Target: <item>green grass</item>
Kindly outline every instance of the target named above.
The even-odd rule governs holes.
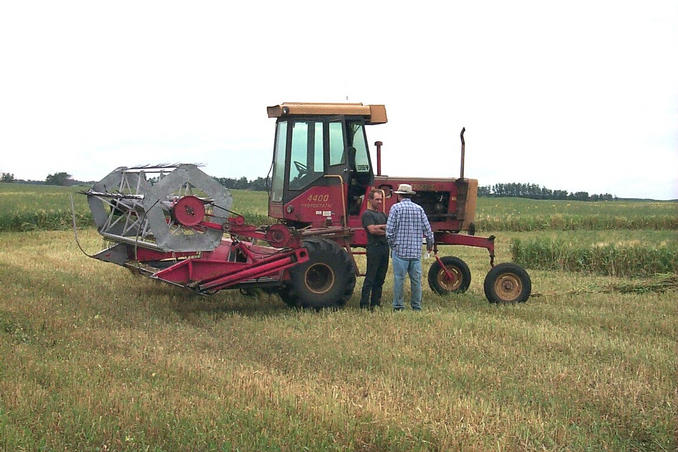
[[[509,253],[512,260],[521,265],[531,269],[576,271],[581,272],[591,272],[606,275],[629,277],[645,277],[663,273],[678,273],[678,235],[672,230],[621,230],[593,231],[589,230],[567,231],[498,232],[503,244],[512,243],[510,249],[502,248],[502,253]]]
[[[65,210],[70,211],[71,207],[69,195],[73,195],[74,203],[77,211],[83,211],[88,210],[86,196],[76,194],[81,191],[85,191],[90,187],[84,186],[78,186],[66,187],[47,185],[21,184],[17,183],[0,183],[0,204],[2,213],[9,212],[22,212],[34,210]]]
[[[8,231],[58,230],[71,228],[73,219],[71,207],[71,195],[73,202],[78,227],[93,226],[93,218],[87,204],[87,197],[80,193],[90,188],[84,186],[66,187],[9,183],[0,183],[0,232]],[[267,195],[263,192],[255,192],[244,190],[230,190],[233,197],[233,204],[231,210],[244,216],[246,221],[255,224],[268,224],[273,222],[267,215]]]
[[[371,314],[358,310],[357,290],[346,309],[335,312],[302,312],[287,309],[276,296],[245,297],[237,292],[224,292],[207,299],[139,277],[121,268],[89,259],[77,250],[68,231],[36,232],[0,233],[0,388],[0,450],[527,450],[676,450],[676,353],[678,314],[675,288],[656,292],[609,290],[629,283],[627,279],[556,271],[530,270],[535,294],[526,304],[502,306],[489,305],[482,294],[482,280],[489,267],[486,252],[467,248],[445,249],[468,260],[474,278],[468,293],[443,299],[424,287],[424,313],[391,313],[387,306]],[[497,255],[507,261],[511,240],[524,232],[497,238]],[[82,231],[82,244],[89,252],[101,246],[95,230]],[[392,297],[392,278],[388,274],[384,299]]]
[[[630,230],[678,230],[678,202],[662,201],[611,201],[595,202],[534,200],[517,198],[479,198],[475,222],[478,230],[484,234],[488,231],[536,231],[599,230],[606,231],[623,229]],[[62,229],[71,227],[71,216],[69,194],[84,190],[88,187],[64,187],[0,183],[0,231],[16,231]],[[247,190],[230,190],[233,197],[232,210],[244,216],[249,223],[262,224],[273,222],[267,216],[267,193]],[[83,226],[92,223],[85,195],[74,194],[74,199],[79,225]]]
[[[602,230],[635,229],[678,230],[678,202],[670,201],[607,201],[595,202],[575,201],[533,200],[521,198],[479,198],[476,216],[478,231],[529,231],[552,230]]]
[[[616,245],[611,243],[592,246],[568,243],[562,240],[551,240],[547,238],[541,238],[536,240],[528,241],[514,240],[511,251],[514,262],[529,269],[561,270],[591,272],[607,275],[631,277],[644,276],[650,276],[659,273],[678,273],[678,246],[666,246],[652,247],[645,245]]]
[[[71,211],[70,195],[72,195],[76,212],[88,212],[87,197],[79,193],[89,190],[88,186],[63,187],[57,186],[9,183],[0,183],[0,212],[5,213],[9,212],[16,213],[41,210]],[[239,213],[244,212],[250,212],[262,215],[267,215],[267,194],[263,192],[257,192],[245,190],[230,190],[233,198],[232,210]]]
[[[477,205],[478,212],[482,215],[494,215],[502,217],[510,216],[532,216],[541,215],[548,216],[560,214],[591,216],[602,215],[616,217],[625,217],[630,218],[652,216],[678,216],[678,202],[672,201],[601,201],[597,202],[561,200],[537,200],[522,198],[501,198],[479,197]]]
[[[466,247],[444,247],[441,254],[458,256],[468,263],[473,277],[467,293],[443,298],[424,288],[424,313],[391,313],[392,274],[387,275],[382,309],[370,314],[358,310],[359,282],[346,310],[319,313],[288,310],[275,294],[247,297],[230,290],[205,298],[139,277],[124,269],[86,258],[76,247],[70,231],[43,231],[71,227],[69,193],[83,189],[0,183],[0,231],[27,230],[0,234],[0,450],[568,450],[675,450],[678,318],[675,253],[665,259],[674,269],[662,275],[644,259],[659,250],[676,250],[678,202],[588,202],[479,198],[477,219],[482,235],[496,234],[497,263],[511,260],[511,243],[517,239],[530,254],[523,263],[529,267],[534,294],[526,304],[491,306],[483,295],[483,279],[490,267],[486,250]],[[266,193],[233,190],[233,209],[257,225],[266,221]],[[91,227],[79,232],[86,252],[101,250],[101,239]],[[85,196],[75,195],[79,225],[91,224]],[[596,263],[603,263],[613,276],[596,275]],[[564,265],[562,257],[572,255],[581,266]],[[600,250],[607,252],[594,260],[583,257]],[[364,256],[357,261],[364,271]]]

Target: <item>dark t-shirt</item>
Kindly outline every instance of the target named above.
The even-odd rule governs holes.
[[[384,212],[367,209],[363,214],[361,218],[363,226],[367,232],[367,239],[368,241],[367,245],[375,245],[377,244],[387,246],[387,241],[385,235],[373,235],[367,230],[367,226],[372,225],[378,225],[387,223],[387,218]]]

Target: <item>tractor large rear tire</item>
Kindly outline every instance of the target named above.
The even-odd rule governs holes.
[[[289,306],[296,307],[321,309],[326,308],[336,308],[344,306],[351,296],[355,286],[356,278],[353,264],[347,252],[333,241],[320,238],[305,239],[303,245],[308,250],[309,262],[290,268],[290,279],[281,291],[281,297]]]
[[[288,306],[292,308],[294,308],[299,307],[299,306],[296,299],[292,298],[290,294],[289,285],[288,287],[287,285],[279,289],[278,293],[283,302]]]

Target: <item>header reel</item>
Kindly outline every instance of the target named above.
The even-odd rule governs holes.
[[[223,224],[227,221],[232,201],[230,192],[215,180],[190,163],[166,166],[120,167],[112,172],[85,193],[97,227],[103,237],[114,242],[132,244],[157,251],[196,252],[213,250],[220,244]]]
[[[191,164],[117,168],[85,193],[99,233],[107,240],[115,244],[90,257],[137,270],[142,275],[186,288],[201,294],[211,294],[223,289],[233,288],[270,287],[276,290],[283,284],[287,269],[308,261],[309,257],[297,233],[280,224],[258,228],[244,223],[244,217],[237,215],[229,217],[232,200],[229,190]],[[256,244],[256,239],[267,241],[271,246]],[[230,237],[223,237],[225,231]]]

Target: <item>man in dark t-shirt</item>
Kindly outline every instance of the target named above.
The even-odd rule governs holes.
[[[367,233],[367,245],[366,249],[367,263],[367,269],[360,300],[360,307],[373,309],[380,306],[381,300],[382,288],[388,268],[389,250],[385,234],[387,218],[383,211],[383,190],[372,189],[368,196],[368,208],[361,216],[362,224]]]

